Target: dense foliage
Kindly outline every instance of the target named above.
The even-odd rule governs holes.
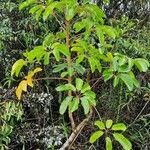
[[[0,104],[1,110],[0,145],[2,149],[63,149],[67,148],[84,149],[123,149],[127,150],[134,149],[148,149],[150,137],[149,107],[150,95],[149,71],[150,47],[149,10],[149,1],[114,1],[116,0],[91,1],[85,0],[81,1],[71,0],[72,1],[64,0],[57,1],[49,0],[45,1],[31,0],[23,1],[20,0],[16,1],[8,1],[0,2],[2,22],[0,26],[0,35],[1,75],[0,82],[1,86],[0,93],[1,99]],[[94,125],[98,126],[98,130],[94,130]]]

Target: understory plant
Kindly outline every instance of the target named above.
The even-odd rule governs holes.
[[[22,91],[26,92],[28,87],[33,87],[35,81],[42,80],[52,80],[54,79],[62,81],[56,88],[56,91],[62,92],[63,98],[61,102],[59,111],[61,115],[67,112],[70,119],[72,132],[70,136],[60,149],[63,150],[69,147],[84,127],[88,122],[92,116],[93,108],[97,105],[96,94],[93,90],[93,85],[91,85],[91,80],[89,74],[99,73],[100,77],[104,79],[104,81],[113,80],[113,86],[115,87],[119,84],[125,84],[131,92],[136,87],[138,88],[140,85],[134,74],[133,70],[137,69],[141,72],[146,72],[149,67],[149,62],[142,58],[131,58],[120,53],[114,53],[112,49],[114,47],[108,42],[111,40],[115,40],[119,35],[120,30],[114,28],[105,24],[106,16],[103,11],[95,4],[90,3],[86,0],[78,2],[77,0],[61,0],[59,1],[47,0],[43,2],[38,0],[27,0],[20,4],[19,10],[29,7],[29,13],[38,21],[42,19],[46,21],[55,17],[60,26],[58,33],[49,33],[45,38],[42,44],[33,48],[32,50],[28,50],[23,53],[23,58],[16,61],[12,67],[11,75],[18,76],[22,68],[26,67],[35,66],[35,69],[31,70],[19,84],[16,90],[16,95],[20,101],[22,97]],[[46,65],[52,65],[54,76],[39,79],[34,77],[35,74],[42,71],[41,64]],[[119,133],[113,133],[114,138],[119,141],[125,150],[131,150],[132,146],[128,139]],[[75,121],[75,112],[79,110],[83,110],[85,117],[78,125]],[[112,126],[112,120],[110,124],[106,120],[106,127],[101,128],[102,121],[97,124],[100,129],[104,130],[111,129],[113,130],[115,125]],[[91,136],[90,141],[92,143],[105,132],[103,130],[98,132],[102,134],[95,134]],[[110,137],[106,137],[106,149],[110,150],[112,149]],[[123,131],[125,131],[125,124],[120,124],[124,126]],[[123,128],[117,127],[121,130]]]
[[[4,150],[9,148],[7,147],[10,142],[11,141],[10,136],[13,130],[13,129],[19,120],[20,121],[22,118],[23,113],[22,106],[18,101],[17,103],[13,101],[8,101],[0,103],[0,115],[1,113],[0,120],[0,125],[1,123],[0,130],[0,150]]]

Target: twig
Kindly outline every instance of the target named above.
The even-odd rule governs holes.
[[[69,50],[70,48],[70,29],[71,25],[70,27],[70,21],[67,21],[66,19],[65,23],[66,27],[65,32],[66,30],[66,45],[68,48]],[[69,118],[71,123],[72,130],[74,130],[76,125],[75,124],[72,112],[69,111],[68,114],[69,114]],[[67,62],[68,68],[71,68],[72,66],[72,60],[71,55],[67,57]],[[72,84],[72,76],[69,75],[68,79],[68,83]],[[68,91],[68,96],[72,96],[72,91]]]
[[[63,23],[61,23],[59,19],[57,17],[55,13],[53,12],[52,16],[53,14],[53,16],[62,28],[65,32],[65,26],[64,28]]]
[[[136,121],[142,113],[150,101],[147,101],[143,108],[142,108],[140,112],[134,120],[128,127],[132,126]]]
[[[98,79],[92,86],[92,88],[96,86],[95,85],[104,77],[102,77],[98,78]]]
[[[55,77],[44,77],[46,78],[42,78],[34,79],[34,81],[45,80],[64,80],[68,81],[69,80],[65,78]]]

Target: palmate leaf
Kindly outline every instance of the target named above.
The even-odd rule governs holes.
[[[102,131],[98,131],[94,132],[91,136],[89,141],[91,142],[89,143],[93,143],[103,135],[105,133]]]
[[[124,149],[125,150],[131,150],[132,149],[132,145],[130,141],[121,134],[117,133],[114,133],[113,135],[116,141],[117,141],[121,144]]]

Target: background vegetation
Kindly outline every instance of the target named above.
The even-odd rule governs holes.
[[[0,27],[0,83],[1,87],[0,92],[0,111],[1,115],[0,142],[0,146],[4,149],[18,150],[23,149],[57,149],[62,145],[71,133],[69,118],[66,114],[63,116],[59,115],[59,107],[62,96],[61,92],[56,92],[55,88],[59,81],[49,80],[39,81],[28,93],[23,96],[23,100],[18,102],[18,101],[15,95],[15,89],[21,79],[26,75],[29,70],[24,69],[21,73],[20,79],[11,77],[11,67],[16,60],[23,57],[22,54],[26,50],[34,48],[36,46],[41,44],[48,33],[55,33],[59,30],[59,25],[55,19],[50,19],[44,22],[41,18],[37,21],[29,14],[27,10],[19,11],[18,7],[22,0],[4,0],[0,2],[0,18],[1,20]],[[150,95],[150,72],[140,73],[135,69],[136,78],[140,81],[141,87],[131,92],[123,85],[119,85],[115,89],[112,84],[112,80],[105,82],[104,81],[101,74],[97,72],[93,74],[89,73],[90,79],[94,86],[93,88],[96,93],[98,103],[93,115],[92,119],[80,134],[73,146],[76,149],[105,149],[104,138],[91,146],[89,142],[88,143],[90,135],[94,130],[92,123],[97,119],[103,118],[102,120],[112,119],[115,122],[122,122],[128,126],[126,134],[132,143],[135,150],[146,150],[150,148]],[[147,0],[124,0],[110,0],[110,2],[106,1],[98,1],[97,5],[103,9],[107,16],[106,24],[110,25],[121,30],[119,38],[112,40],[110,44],[113,44],[112,52],[118,52],[126,55],[132,58],[136,58],[141,57],[150,60],[150,2]],[[49,77],[52,73],[52,65],[56,63],[53,58],[48,66],[42,66],[43,70],[41,74],[37,77]],[[79,111],[75,114],[76,122],[79,122],[79,118],[83,118],[83,113]],[[114,143],[116,149],[120,150],[122,148],[116,143]]]

